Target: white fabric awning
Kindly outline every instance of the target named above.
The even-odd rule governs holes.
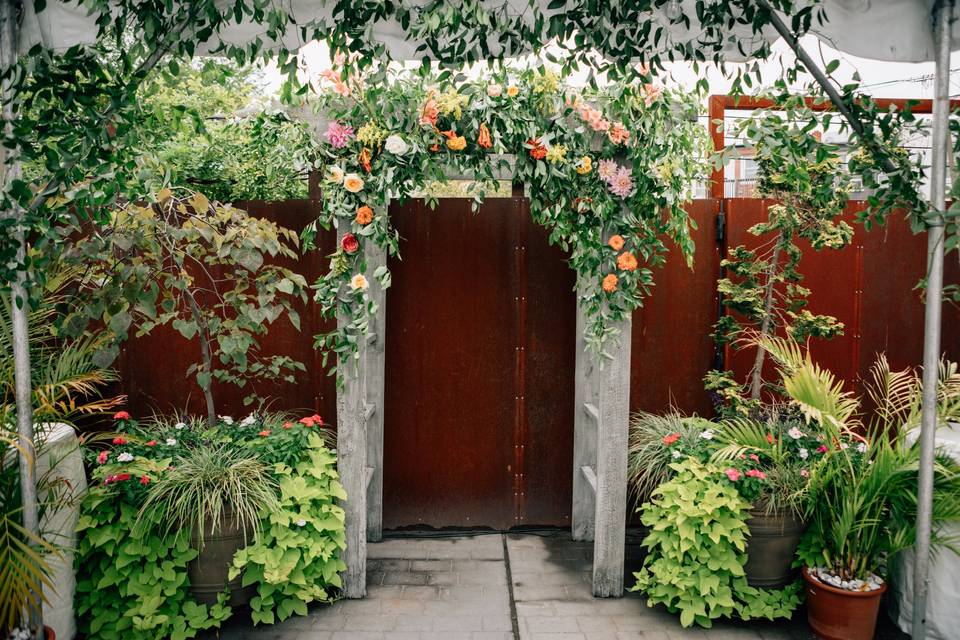
[[[931,12],[935,0],[821,0],[827,23],[815,23],[810,30],[831,47],[856,56],[886,61],[917,62],[932,60],[934,51],[931,24]],[[59,51],[77,44],[92,44],[96,38],[95,16],[90,15],[82,3],[50,0],[45,10],[37,14],[32,0],[26,0],[20,45],[21,55],[37,44]],[[401,26],[394,21],[382,21],[371,26],[371,37],[386,46],[395,60],[415,59],[419,42],[407,40]],[[297,25],[307,25],[315,21],[330,21],[333,3],[314,0],[277,0],[273,3],[293,16]],[[228,44],[243,45],[259,39],[267,46],[271,44],[262,25],[243,23],[226,27],[219,36]],[[747,25],[731,32],[726,46],[731,59],[740,58],[736,42],[757,37]],[[695,35],[698,24],[694,17],[690,30],[670,23],[664,15],[655,18],[670,30],[675,39],[686,39]],[[527,7],[527,0],[489,0],[490,7],[503,7],[515,14],[522,14]],[[283,37],[282,46],[294,50],[305,44],[299,28],[291,28]],[[695,0],[679,0],[683,15],[695,17]],[[954,25],[951,50],[960,49],[960,29]],[[771,42],[777,39],[772,30],[760,36]],[[542,11],[549,14],[547,0],[538,0]],[[208,43],[207,50],[215,48],[218,43]]]

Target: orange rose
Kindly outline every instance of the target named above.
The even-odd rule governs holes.
[[[614,234],[608,241],[608,245],[615,251],[620,251],[623,247],[625,243],[625,239],[619,234]]]
[[[481,148],[488,149],[492,146],[492,141],[490,133],[488,128],[485,124],[481,124],[479,129],[479,133],[477,143]]]
[[[620,270],[627,271],[632,271],[637,270],[638,262],[635,256],[630,252],[624,252],[617,257],[617,265]]]
[[[371,173],[371,152],[369,148],[364,147],[360,153],[358,157],[358,161],[363,167],[367,173]]]
[[[605,292],[610,293],[614,292],[617,288],[618,280],[617,276],[612,273],[604,277],[602,283],[602,287]]]
[[[355,219],[358,224],[363,225],[369,224],[373,218],[373,211],[368,205],[363,205],[357,209],[356,215]]]
[[[454,151],[458,151],[463,150],[466,146],[466,141],[465,137],[461,136],[456,136],[458,137],[453,137],[447,140],[446,145],[448,148]]]

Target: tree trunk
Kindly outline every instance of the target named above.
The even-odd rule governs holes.
[[[198,327],[198,333],[204,370],[210,377],[206,383],[199,383],[205,399],[208,425],[213,428],[217,423],[217,416],[212,389],[213,363],[212,352],[210,345],[210,339],[207,326],[199,307],[192,294],[188,292],[187,296],[192,316]]]
[[[767,273],[767,277],[763,315],[761,323],[760,338],[768,337],[774,329],[773,323],[771,319],[773,303],[773,298],[775,291],[775,279],[781,250],[785,240],[781,235],[774,247]],[[751,384],[750,397],[755,400],[760,398],[762,379],[762,372],[766,351],[758,345],[753,368],[751,372]]]

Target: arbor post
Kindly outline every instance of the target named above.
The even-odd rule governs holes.
[[[386,251],[375,243],[369,243],[366,248],[367,272],[370,283],[368,295],[377,304],[377,311],[370,319],[368,341],[365,360],[366,368],[366,390],[367,402],[366,445],[369,482],[367,489],[367,513],[366,528],[368,541],[377,542],[382,539],[383,473],[383,419],[385,358],[386,291],[372,274],[379,268],[386,266]]]
[[[598,426],[597,369],[599,365],[597,357],[588,347],[584,338],[584,333],[588,320],[585,308],[579,303],[580,291],[578,286],[576,334],[574,433],[573,468],[573,493],[571,515],[572,538],[579,541],[593,541],[596,509],[597,430]]]

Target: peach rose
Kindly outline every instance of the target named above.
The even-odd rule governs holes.
[[[507,93],[508,97],[512,98],[517,96],[520,91],[518,87],[514,85],[510,85],[507,89],[506,93]]]
[[[618,279],[616,275],[611,273],[604,277],[602,283],[602,287],[605,292],[610,293],[614,292],[617,288],[618,283]]]
[[[348,192],[357,193],[362,190],[364,186],[364,182],[360,176],[355,173],[345,174],[343,181],[343,186]]]
[[[454,151],[458,151],[463,150],[466,146],[466,138],[462,136],[450,137],[446,142],[446,146],[450,149]]]
[[[357,209],[356,215],[355,219],[358,224],[363,225],[369,224],[373,218],[373,211],[368,205],[363,205]]]
[[[614,234],[608,241],[608,245],[615,251],[620,251],[623,247],[625,243],[625,239],[619,234]]]
[[[638,262],[635,256],[630,252],[624,252],[617,257],[617,265],[620,270],[627,271],[632,271],[637,270]]]

